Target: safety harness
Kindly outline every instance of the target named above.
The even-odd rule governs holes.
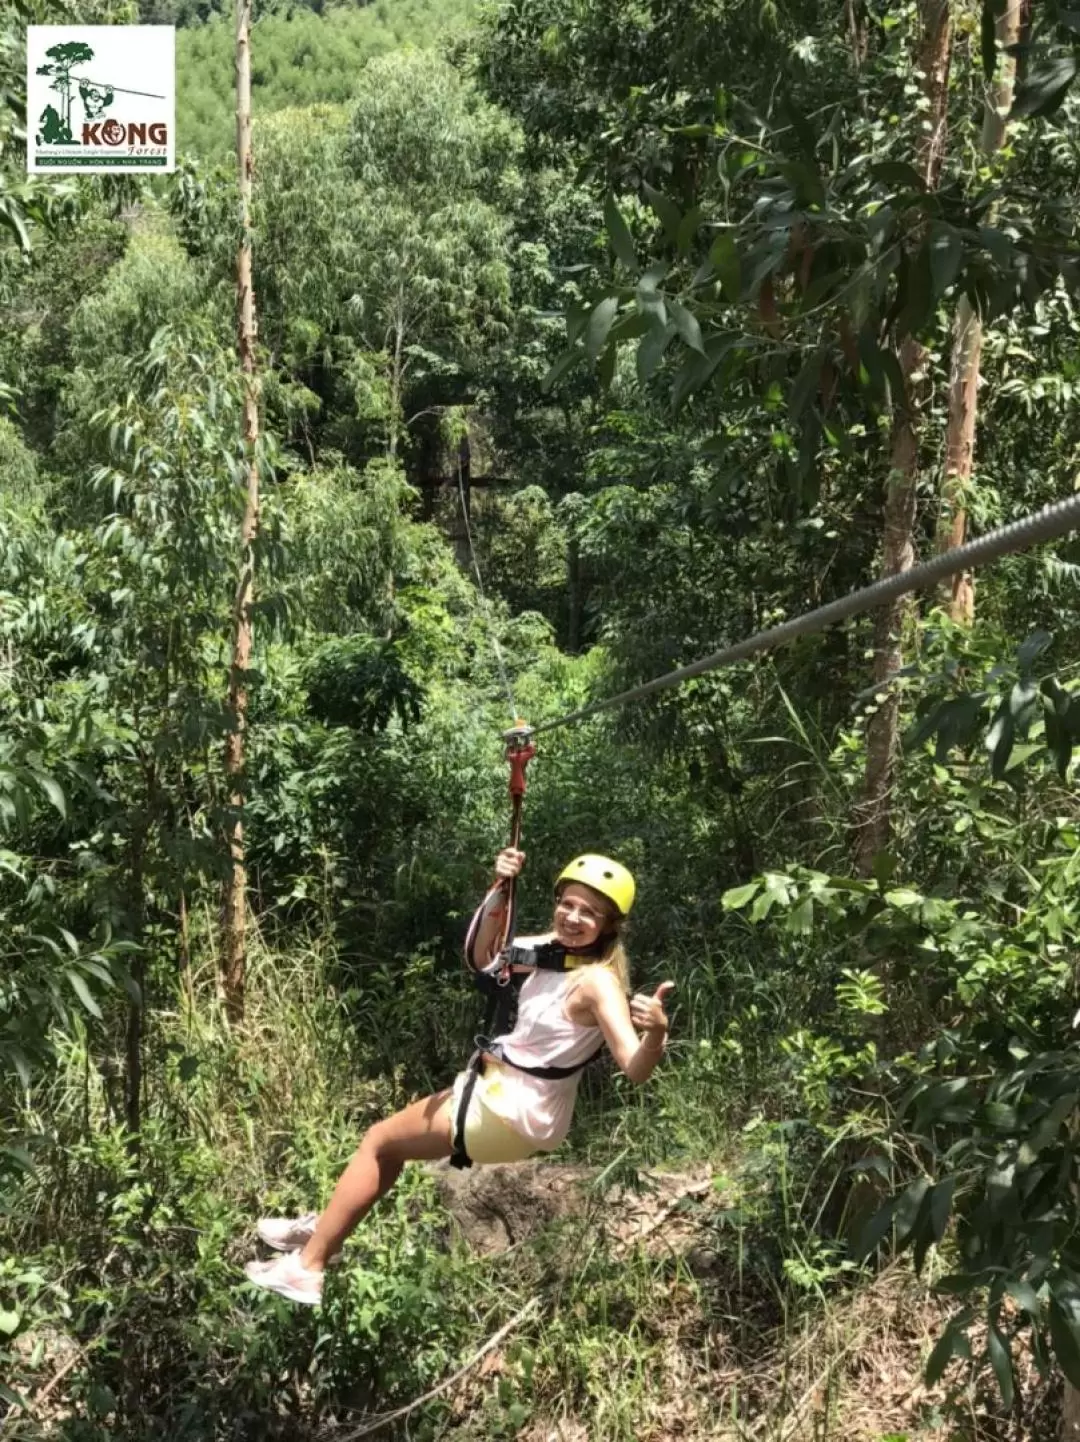
[[[516,895],[515,878],[501,880],[489,890],[472,918],[465,942],[465,960],[487,1005],[483,1031],[474,1037],[474,1051],[467,1064],[465,1080],[454,1119],[453,1148],[449,1162],[456,1168],[469,1168],[473,1164],[465,1149],[465,1124],[477,1080],[484,1072],[486,1056],[531,1076],[552,1080],[568,1078],[585,1068],[603,1049],[602,1045],[587,1059],[572,1066],[525,1066],[508,1059],[502,1043],[493,1039],[513,1031],[520,991],[528,974],[536,970],[568,971],[595,960],[602,953],[607,939],[601,938],[589,948],[571,951],[555,941],[531,944],[510,943],[514,924]],[[511,847],[517,849],[520,843],[522,802],[526,789],[526,766],[535,754],[531,728],[521,721],[503,736],[507,743],[506,758],[510,765]],[[500,945],[495,962],[486,967],[477,964],[475,946],[482,922],[503,909]]]

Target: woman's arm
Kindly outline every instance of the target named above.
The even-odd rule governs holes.
[[[615,976],[605,968],[596,967],[588,978],[588,993],[595,1019],[617,1064],[633,1083],[642,1084],[649,1078],[666,1049],[668,1022],[664,1009],[664,997],[675,987],[673,982],[663,982],[652,998],[637,994],[629,1003]],[[634,1023],[643,1028],[644,1035],[639,1038]]]
[[[475,969],[484,970],[492,964],[502,941],[508,900],[505,893],[496,893],[493,888],[485,900],[483,913],[474,933],[468,940],[467,955]],[[497,882],[507,880],[519,874],[526,858],[523,852],[507,848],[497,856],[495,866]]]

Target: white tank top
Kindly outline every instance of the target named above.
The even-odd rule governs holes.
[[[578,973],[536,970],[525,979],[519,995],[517,1021],[512,1031],[498,1038],[509,1061],[526,1066],[573,1066],[588,1060],[604,1040],[599,1027],[582,1025],[567,1018],[564,1004],[579,979]],[[489,1069],[484,1078],[484,1100],[490,1109],[545,1151],[557,1147],[566,1136],[571,1123],[581,1072],[564,1079],[540,1079],[510,1068]]]

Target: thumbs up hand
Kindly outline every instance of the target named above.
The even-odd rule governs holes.
[[[666,1038],[669,1027],[669,1022],[664,1007],[665,998],[674,988],[675,984],[671,981],[665,981],[658,986],[654,995],[650,997],[643,994],[635,994],[630,1002],[630,1014],[635,1027],[647,1033],[653,1041],[662,1041]]]

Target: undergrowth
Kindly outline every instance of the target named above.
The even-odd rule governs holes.
[[[435,981],[422,957],[405,966],[401,994],[440,1017],[407,1017],[402,1046],[430,1026],[446,1039],[447,1058],[396,1053],[392,1034],[374,1034],[362,998],[331,986],[340,959],[324,939],[281,955],[253,946],[246,1024],[227,1027],[216,993],[216,957],[204,940],[194,969],[179,976],[173,1005],[156,1008],[148,1053],[164,1059],[151,1081],[139,1156],[123,1134],[110,1058],[91,1058],[80,1040],[69,1042],[49,1085],[27,1096],[23,1121],[34,1165],[9,1191],[0,1224],[0,1365],[10,1406],[5,1436],[100,1440],[344,1437],[435,1387],[524,1308],[527,1316],[462,1381],[381,1434],[435,1439],[539,1438],[561,1424],[567,1436],[628,1442],[674,1435],[786,1438],[810,1373],[824,1372],[840,1390],[854,1334],[839,1319],[858,1315],[855,1267],[845,1260],[831,1204],[835,1154],[847,1141],[783,1113],[795,1090],[774,1087],[770,1104],[749,1106],[769,1042],[758,999],[714,994],[733,974],[699,955],[675,970],[686,982],[668,1061],[644,1089],[600,1068],[586,1082],[571,1143],[555,1160],[577,1172],[585,1189],[581,1208],[494,1257],[474,1255],[462,1241],[430,1169],[414,1165],[356,1232],[317,1312],[254,1292],[242,1278],[258,1214],[288,1214],[322,1204],[366,1125],[415,1096],[411,1084],[430,1067],[430,1085],[448,1084],[475,1021],[475,1000],[458,978]],[[640,1246],[618,1232],[628,1197],[659,1216],[657,1169],[707,1177]],[[839,1395],[828,1393],[818,1418],[839,1416]],[[710,1032],[707,1016],[730,1018]]]

